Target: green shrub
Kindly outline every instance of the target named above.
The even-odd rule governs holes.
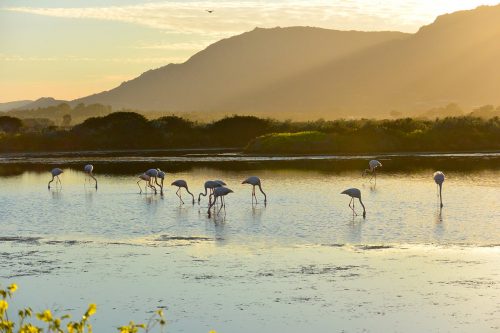
[[[18,288],[16,284],[12,284],[5,289],[0,289],[0,333],[88,333],[92,333],[92,326],[89,321],[91,316],[95,314],[97,308],[95,304],[90,304],[80,320],[76,321],[70,321],[70,315],[64,315],[60,317],[55,317],[49,309],[36,313],[29,307],[19,310],[17,314],[17,322],[13,321],[15,316],[9,316],[9,305],[8,300],[12,298],[14,293]],[[131,321],[126,325],[117,328],[120,333],[135,333],[142,331],[146,333],[151,331],[153,328],[158,327],[163,331],[166,321],[162,310],[160,309],[150,318],[146,324],[137,324]]]

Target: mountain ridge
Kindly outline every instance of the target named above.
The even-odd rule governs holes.
[[[439,16],[431,23],[420,28],[416,33],[344,31],[310,27],[260,28],[218,41],[192,56],[183,64],[171,64],[150,70],[112,89],[70,101],[70,105],[99,103],[112,106],[116,109],[123,108],[146,111],[265,114],[269,115],[299,113],[329,118],[350,117],[387,117],[392,110],[407,116],[454,103],[468,109],[487,104],[500,105],[500,65],[500,5],[484,6]]]

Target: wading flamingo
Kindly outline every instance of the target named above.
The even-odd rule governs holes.
[[[189,191],[187,183],[185,180],[176,180],[170,185],[179,187],[178,188],[178,191],[177,189],[176,194],[179,198],[182,204],[184,204],[184,203],[181,197],[181,193],[180,192],[182,188],[185,188],[186,192],[192,196],[192,203],[194,206],[195,202],[194,195]]]
[[[158,184],[157,182],[158,187],[159,185],[161,189],[161,193],[163,196],[163,187],[165,175],[165,172],[158,169],[159,171],[158,170],[158,175],[157,177],[161,179],[161,184]]]
[[[148,175],[144,173],[139,176],[139,180],[137,181],[137,185],[138,185],[140,189],[140,193],[142,193],[142,189],[139,183],[142,181],[145,181],[146,183],[145,188],[146,194],[147,192],[147,187],[149,187],[153,189],[155,194],[157,193],[157,191],[155,187],[151,184],[151,177]]]
[[[442,198],[442,186],[445,179],[445,177],[444,173],[440,171],[436,171],[433,175],[433,178],[436,184],[438,185],[439,191],[440,206],[441,208],[443,207]]]
[[[369,161],[369,169],[365,169],[363,172],[363,177],[368,173],[372,174],[371,175],[370,182],[375,176],[375,181],[376,179],[376,170],[378,167],[382,167],[382,164],[377,160],[373,160]]]
[[[261,181],[259,177],[255,176],[251,176],[242,182],[242,184],[249,184],[253,186],[252,193],[252,204],[255,197],[255,201],[257,204],[257,198],[255,192],[255,187],[258,186],[260,191],[264,196],[264,203],[268,202],[267,201],[267,197],[265,193],[262,189],[261,185]]]
[[[209,217],[211,216],[210,211],[211,207],[215,205],[216,200],[220,197],[221,199],[221,206],[218,212],[218,214],[223,207],[225,210],[225,203],[223,198],[228,194],[234,192],[230,189],[222,186],[214,189],[213,192],[214,200],[209,204],[207,212]]]
[[[48,182],[48,189],[50,189],[50,185],[54,180],[55,178],[56,182],[56,188],[58,182],[61,186],[62,188],[62,184],[59,177],[63,172],[63,170],[59,168],[55,168],[51,170],[52,179]]]
[[[357,198],[358,198],[359,201],[363,208],[363,218],[367,217],[366,216],[366,212],[365,207],[362,201],[361,196],[361,192],[359,189],[355,188],[351,188],[341,192],[341,194],[345,194],[351,197],[351,201],[349,202],[349,206],[352,210],[353,211],[353,215],[356,215],[357,217],[357,213],[355,212],[354,203],[354,199]],[[352,207],[351,205],[352,202]]]
[[[210,198],[215,188],[224,186],[216,181],[209,180],[204,183],[204,187],[205,191],[204,193],[199,193],[198,202],[200,204],[201,196],[207,196],[208,193],[209,195],[209,205],[210,203]],[[209,193],[206,192],[209,190]]]
[[[162,192],[162,187],[158,182],[157,180],[159,172],[162,170],[158,169],[155,169],[153,168],[148,170],[144,173],[150,177],[150,179],[149,183],[150,187],[154,187],[155,189],[155,194],[157,193],[155,185],[153,184],[153,180],[154,178],[154,183],[156,183],[160,188]]]
[[[93,172],[93,165],[89,164],[84,166],[84,171],[86,174],[88,176],[93,179],[94,179],[95,183],[95,186],[96,190],[98,186],[97,183],[97,179],[94,177]],[[86,178],[87,180],[87,177]]]

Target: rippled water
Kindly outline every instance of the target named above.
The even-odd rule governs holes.
[[[46,190],[50,173],[26,171],[18,175],[1,178],[2,208],[2,234],[27,236],[98,237],[117,239],[137,238],[157,234],[167,234],[173,236],[200,236],[215,237],[221,241],[243,243],[257,241],[284,243],[421,243],[489,245],[498,243],[499,200],[500,196],[500,170],[483,170],[464,172],[454,171],[446,172],[443,196],[445,206],[441,211],[437,204],[436,187],[430,169],[410,172],[380,171],[376,182],[361,177],[360,170],[347,170],[332,172],[323,170],[271,169],[253,169],[250,162],[246,171],[241,165],[237,171],[209,167],[192,167],[187,171],[167,172],[165,195],[140,195],[135,176],[144,169],[138,169],[136,174],[112,174],[96,167],[95,173],[99,181],[99,187],[97,191],[90,186],[84,187],[85,174],[71,165],[62,176],[62,189]],[[181,204],[175,194],[176,188],[168,185],[175,179],[185,179],[196,196],[203,188],[203,183],[209,179],[223,179],[234,192],[226,198],[226,211],[211,219],[207,218],[207,201],[204,197],[201,204]],[[339,193],[350,187],[360,187],[367,210],[367,218],[353,217],[348,205],[349,198]],[[251,186],[241,184],[242,179],[255,174],[260,176],[268,196],[268,206],[263,205],[262,195],[257,205],[251,204]],[[190,199],[185,192],[184,199]]]
[[[106,330],[125,322],[124,316],[145,317],[146,310],[167,305],[172,314],[171,331],[205,331],[216,327],[220,332],[281,331],[322,331],[341,327],[354,332],[373,327],[378,331],[417,331],[441,328],[445,331],[471,331],[478,319],[483,322],[480,332],[498,329],[499,287],[500,156],[493,154],[411,156],[389,155],[380,158],[383,164],[376,182],[360,177],[369,157],[349,157],[279,158],[224,156],[176,156],[172,157],[102,156],[3,157],[0,161],[0,254],[1,280],[22,282],[36,299],[20,293],[21,299],[42,306],[54,306],[71,311],[79,310],[74,304],[96,301],[103,306],[102,317],[96,317],[96,327]],[[182,206],[169,183],[176,179],[185,179],[196,196],[207,179],[223,179],[234,192],[226,197],[226,210],[208,219],[206,198],[193,205],[184,192]],[[136,182],[138,173],[156,165],[167,172],[165,195],[140,194]],[[348,206],[349,198],[339,193],[349,187],[360,187],[367,211],[366,219],[354,217]],[[259,204],[251,204],[251,186],[240,184],[249,175],[260,176],[269,201],[265,206],[258,190]],[[443,190],[443,209],[439,208],[432,173],[439,168],[447,175]],[[84,186],[83,163],[93,161],[100,188]],[[49,170],[56,165],[63,166],[62,189],[48,190]],[[444,323],[458,314],[469,315],[453,325]],[[474,303],[481,304],[484,310],[471,310]],[[432,314],[437,310],[443,313],[440,319]],[[130,297],[123,299],[124,289]],[[366,311],[365,318],[357,311]]]

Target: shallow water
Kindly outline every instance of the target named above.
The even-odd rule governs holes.
[[[141,321],[158,306],[168,306],[169,332],[203,332],[213,328],[221,332],[323,331],[341,328],[348,332],[390,331],[493,331],[499,328],[499,282],[500,160],[497,154],[476,155],[418,156],[387,155],[380,158],[384,165],[374,182],[360,176],[368,157],[256,158],[240,159],[234,154],[220,156],[183,156],[165,157],[158,162],[155,156],[133,158],[129,156],[81,157],[4,157],[0,164],[0,211],[0,281],[21,283],[19,302],[29,302],[39,307],[52,306],[71,312],[80,310],[91,301],[101,305],[94,326],[106,332],[131,318]],[[193,205],[184,191],[184,206],[175,195],[176,188],[165,185],[165,195],[140,194],[135,175],[155,165],[167,171],[166,185],[176,179],[186,179],[196,197],[206,179],[223,179],[234,192],[226,197],[226,210],[208,219],[206,198]],[[349,198],[339,193],[349,187],[360,187],[368,217],[354,216],[348,206]],[[251,186],[240,184],[249,175],[260,175],[268,198],[267,206],[258,192],[259,204],[251,204]],[[444,209],[439,209],[432,172],[439,167],[447,176],[443,190]],[[84,185],[83,163],[94,158],[99,189]],[[62,189],[47,190],[48,172],[55,165],[63,165]]]

